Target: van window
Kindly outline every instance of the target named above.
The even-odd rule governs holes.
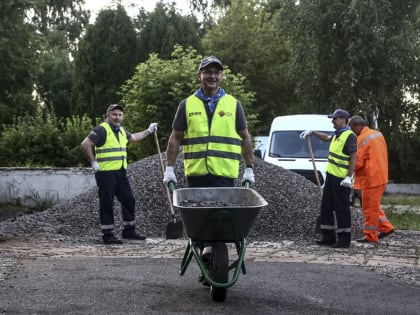
[[[272,135],[269,156],[272,157],[297,158],[311,158],[311,155],[309,151],[308,144],[306,139],[300,139],[300,133],[303,131],[297,131],[275,131]],[[325,142],[313,136],[310,137],[313,152],[315,158],[327,158],[328,156],[330,142]],[[333,134],[333,132],[325,132],[323,133],[329,134]]]

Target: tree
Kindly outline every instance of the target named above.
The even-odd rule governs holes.
[[[268,133],[272,119],[277,115],[289,113],[293,103],[293,93],[292,86],[287,77],[287,64],[289,57],[289,51],[286,39],[280,33],[276,27],[277,23],[276,14],[277,9],[260,0],[246,1],[233,0],[225,16],[219,19],[217,26],[208,32],[203,39],[203,47],[207,54],[215,54],[236,73],[240,73],[247,77],[251,84],[247,87],[256,92],[256,105],[261,123],[258,127],[258,133]]]
[[[153,121],[159,123],[159,130],[160,142],[163,150],[172,129],[171,124],[178,105],[184,99],[193,93],[200,85],[196,74],[198,65],[203,57],[197,54],[196,50],[189,48],[185,50],[180,46],[175,46],[171,60],[160,59],[156,54],[152,54],[146,62],[138,65],[134,74],[122,87],[122,102],[125,106],[125,126],[132,132],[145,129]],[[226,92],[239,98],[247,115],[250,131],[257,123],[255,114],[253,113],[254,93],[245,90],[246,79],[241,75],[235,75],[226,67],[224,71],[224,76],[222,85]],[[137,145],[129,150],[129,156],[132,161],[156,153],[155,145],[151,137],[139,146]]]
[[[69,57],[75,53],[77,46],[77,42],[82,32],[88,23],[88,12],[82,8],[83,0],[59,0],[53,1],[43,0],[39,0],[34,3],[32,11],[34,12],[31,21],[36,28],[41,40],[41,47],[38,57],[38,61],[40,68],[40,72],[35,78],[35,89],[40,102],[60,117],[68,117],[70,114],[70,108],[71,92],[73,84],[74,66]]]
[[[168,6],[158,1],[153,12],[147,15],[143,16],[141,23],[142,27],[140,29],[138,47],[138,59],[141,63],[147,60],[150,53],[156,53],[161,58],[170,59],[173,48],[176,44],[185,47],[193,47],[200,50],[200,33],[199,24],[194,16],[182,16],[176,12],[174,4]]]
[[[46,108],[54,112],[59,117],[69,117],[70,115],[71,92],[73,84],[74,68],[74,64],[69,59],[69,53],[66,49],[52,48],[48,51],[44,51],[40,59],[42,69],[36,80],[37,84],[36,87],[37,93]]]
[[[78,52],[75,57],[75,74],[74,87],[72,92],[71,111],[72,115],[82,115],[85,113],[92,119],[99,116],[103,116],[106,108],[110,104],[119,102],[118,90],[125,81],[132,76],[136,63],[136,34],[133,25],[124,8],[119,4],[115,10],[109,9],[101,11],[98,15],[95,24],[88,27],[85,36],[81,39]]]
[[[34,88],[38,93],[38,97],[49,106],[59,107],[59,104],[54,104],[57,98],[58,91],[50,91],[48,85],[57,74],[49,76],[49,71],[57,68],[53,64],[56,59],[53,51],[57,48],[67,50],[67,55],[74,49],[76,41],[87,22],[87,13],[81,9],[82,0],[2,0],[0,4],[0,56],[1,60],[0,71],[1,75],[0,82],[0,123],[11,124],[14,118],[28,113],[34,114],[39,101],[33,98]],[[66,86],[61,84],[60,89],[68,89],[68,82]],[[61,67],[60,71],[66,68]],[[68,103],[63,105],[68,107]]]
[[[2,0],[0,4],[0,78],[0,123],[5,124],[9,124],[13,122],[14,117],[35,112],[36,104],[32,96],[33,80],[39,70],[36,60],[39,43],[36,35],[34,26],[28,23],[26,11],[31,5],[31,0]]]
[[[299,111],[327,113],[338,107],[344,107],[354,114],[361,113],[372,123],[375,115],[379,113],[379,127],[387,139],[390,149],[391,179],[401,178],[404,172],[409,173],[411,162],[418,161],[418,153],[414,154],[406,147],[411,142],[420,113],[419,100],[414,93],[418,93],[419,53],[419,25],[418,20],[420,3],[416,0],[399,1],[395,0],[360,1],[341,0],[333,2],[325,0],[319,1],[301,1],[298,5],[294,0],[284,1],[279,21],[280,28],[291,38],[292,58],[290,72],[296,81],[296,93],[302,105]],[[407,93],[411,94],[414,98],[407,98]]]

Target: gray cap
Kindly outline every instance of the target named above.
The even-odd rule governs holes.
[[[221,70],[223,70],[223,66],[222,62],[216,57],[214,56],[210,56],[205,58],[201,61],[201,62],[199,66],[198,71],[200,71],[204,68],[210,65],[210,64],[214,64],[218,66]]]
[[[117,104],[112,104],[108,107],[107,112],[107,113],[115,109],[121,109],[119,110],[123,111],[123,107],[121,105]]]
[[[350,117],[349,113],[345,110],[341,109],[336,109],[333,114],[328,115],[328,118],[335,118],[337,117],[344,118],[348,119]]]

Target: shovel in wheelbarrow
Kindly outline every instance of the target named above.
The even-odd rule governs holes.
[[[169,185],[164,184],[166,190],[166,194],[168,199],[169,206],[171,218],[171,222],[168,223],[166,227],[166,239],[177,239],[183,237],[183,225],[182,221],[177,221],[176,218],[172,203],[169,188],[173,191],[175,190],[175,183],[171,182],[167,184]],[[154,136],[157,149],[160,161],[162,173],[164,174],[164,167],[160,149],[157,133],[156,129],[154,132]]]

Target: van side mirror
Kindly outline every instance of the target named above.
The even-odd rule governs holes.
[[[254,155],[260,158],[261,160],[262,158],[262,154],[260,149],[256,149],[255,151],[254,149]]]

